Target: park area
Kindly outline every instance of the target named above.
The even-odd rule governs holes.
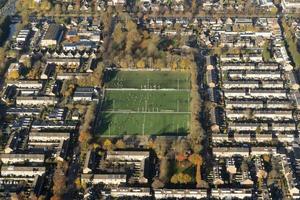
[[[183,72],[120,72],[110,71],[111,74],[105,74],[110,77],[105,79],[110,81],[105,83],[105,93],[101,108],[100,127],[100,134],[108,136],[131,135],[184,135],[188,133],[190,120],[190,96],[189,85],[190,87],[189,73]]]

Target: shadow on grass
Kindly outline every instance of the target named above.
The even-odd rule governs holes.
[[[104,76],[103,80],[104,84],[106,84],[113,80],[117,75],[118,71],[114,70],[110,71],[112,70],[107,70],[104,72]]]
[[[171,131],[166,127],[164,128],[158,132],[159,133],[155,135],[166,136],[183,136],[187,135],[188,131],[188,130],[182,127],[177,130],[179,131],[173,130],[175,131]]]
[[[108,113],[101,113],[99,125],[99,131],[97,132],[100,132],[100,135],[104,135],[102,134],[105,133],[108,129],[109,131],[109,126],[111,122],[112,118],[112,114]]]
[[[113,101],[114,100],[108,99],[105,98],[102,104],[102,109],[101,107],[102,111],[112,110],[110,109],[112,109]]]

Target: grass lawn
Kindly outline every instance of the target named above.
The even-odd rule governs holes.
[[[103,113],[101,121],[100,135],[144,135],[142,134],[149,135],[183,135],[187,133],[189,128],[190,116],[189,114],[177,114],[173,113],[169,114],[154,114],[146,113],[148,114],[136,113]]]
[[[104,76],[104,80],[106,87],[111,88],[135,88],[142,89],[140,88],[149,89],[157,89],[155,88],[164,89],[162,88],[169,89],[190,89],[190,78],[188,72],[179,72],[171,71],[163,72],[159,71],[147,72],[140,72],[132,71],[134,72],[126,71],[107,71]]]
[[[127,110],[127,111],[152,112],[189,112],[190,94],[188,91],[118,91],[112,90],[114,91],[107,91],[105,95],[105,100],[103,106],[103,110],[110,111]]]

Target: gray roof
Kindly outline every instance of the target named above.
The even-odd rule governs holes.
[[[26,153],[28,154],[0,154],[0,158],[6,158],[11,159],[9,158],[13,159],[15,158],[19,159],[17,158],[24,159],[43,159],[44,161],[45,155],[43,154],[32,154]]]
[[[50,24],[48,28],[44,37],[45,40],[58,40],[62,30],[60,25],[56,24]]]

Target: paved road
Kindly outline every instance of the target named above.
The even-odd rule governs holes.
[[[80,166],[79,159],[80,149],[77,145],[77,147],[75,147],[72,155],[71,162],[70,160],[67,176],[67,182],[68,190],[71,190],[74,186],[74,184],[73,184],[75,180],[78,176],[78,174],[80,171]]]

